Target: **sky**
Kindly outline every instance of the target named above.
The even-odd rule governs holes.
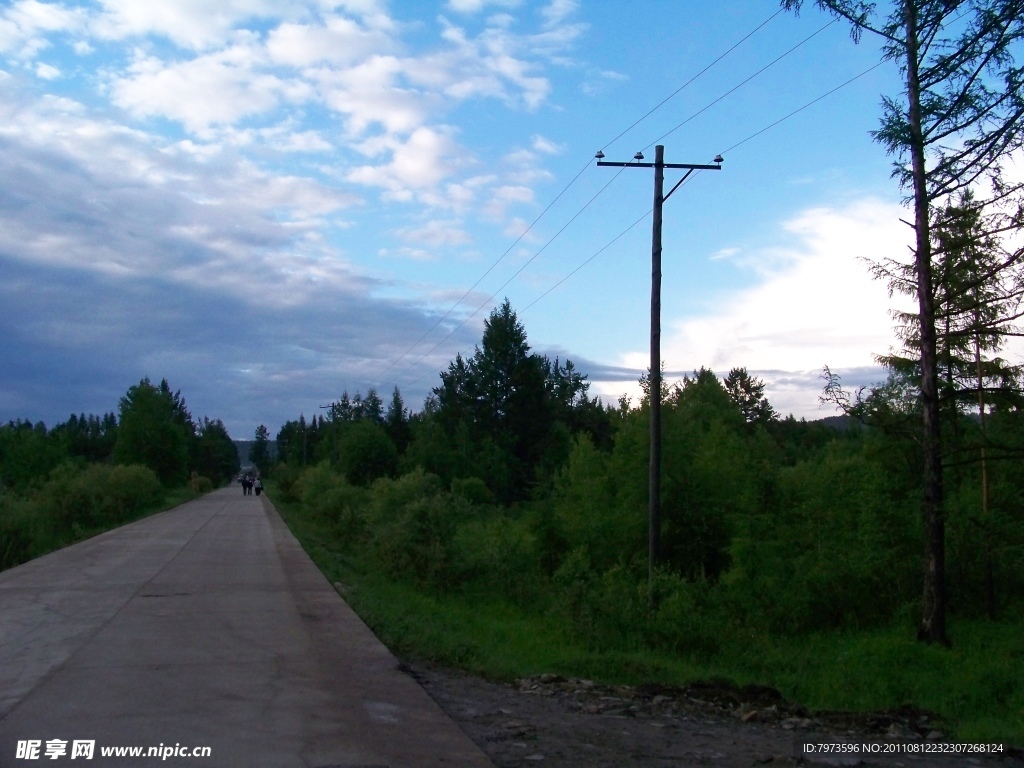
[[[705,164],[721,152],[722,169],[694,173],[664,203],[661,353],[670,382],[704,366],[723,376],[738,365],[762,379],[775,410],[809,420],[834,414],[818,402],[825,365],[853,388],[885,379],[874,358],[897,344],[890,312],[902,301],[869,275],[868,260],[906,258],[911,233],[890,158],[874,140],[883,96],[900,94],[899,73],[870,38],[854,45],[847,26],[806,5],[800,16],[780,11],[776,0],[635,0],[629,4],[578,0],[162,0],[15,0],[0,5],[0,421],[27,419],[54,425],[74,413],[116,412],[120,396],[146,376],[181,391],[194,418],[222,419],[235,439],[250,439],[259,423],[271,431],[340,397],[375,388],[386,402],[397,385],[408,407],[416,411],[456,354],[472,355],[489,312],[508,297],[535,352],[573,361],[603,398],[636,397],[649,354],[653,170],[595,166],[596,151],[617,162],[664,145],[666,162]],[[683,176],[668,169],[666,191]]]

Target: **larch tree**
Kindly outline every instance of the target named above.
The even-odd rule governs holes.
[[[981,210],[1003,231],[1019,228],[1024,220],[1024,184],[1004,175],[1006,163],[1024,145],[1024,71],[1016,64],[1024,36],[1024,0],[895,0],[886,6],[888,16],[879,14],[874,3],[863,0],[814,0],[819,8],[850,23],[855,42],[866,32],[882,41],[883,56],[899,65],[905,84],[900,97],[884,97],[881,127],[873,135],[895,159],[894,172],[914,212],[912,262],[917,302],[924,471],[922,512],[925,530],[925,567],[919,640],[946,644],[945,539],[941,445],[940,385],[936,338],[936,310],[932,229],[937,213],[959,193],[971,189]],[[782,7],[799,12],[804,0],[780,0]]]

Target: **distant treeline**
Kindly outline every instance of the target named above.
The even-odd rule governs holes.
[[[376,392],[342,396],[325,417],[287,422],[276,438],[282,463],[274,469],[277,486],[337,532],[337,544],[367,567],[429,590],[467,590],[558,613],[594,645],[711,652],[728,636],[862,629],[912,621],[921,599],[922,557],[920,414],[912,377],[894,371],[889,381],[860,396],[843,423],[848,428],[778,417],[764,396],[764,385],[739,367],[722,380],[706,368],[663,390],[662,550],[657,579],[647,583],[648,397],[609,408],[588,395],[588,383],[572,364],[531,354],[524,329],[507,302],[488,318],[481,344],[470,358],[455,358],[419,413],[409,414],[396,387],[386,408]],[[1024,472],[1024,414],[1013,399],[992,403],[983,421],[963,407],[947,413],[946,573],[953,616],[1020,615],[1024,593]]]
[[[19,490],[44,480],[53,469],[65,463],[99,463],[138,464],[151,468],[166,486],[184,485],[193,472],[219,484],[233,477],[240,467],[237,452],[222,421],[204,417],[199,423],[193,419],[179,390],[172,392],[166,379],[155,385],[147,378],[130,387],[119,403],[119,415],[111,412],[101,416],[72,414],[67,421],[48,429],[44,423],[19,420],[0,425],[0,489]]]
[[[19,420],[0,426],[0,568],[10,567],[95,532],[131,520],[159,504],[169,490],[188,486],[190,492],[202,492],[232,479],[240,467],[236,449],[221,420],[194,422],[179,391],[172,391],[165,379],[157,386],[144,378],[120,399],[118,415],[71,415],[67,421],[48,429],[45,424]]]

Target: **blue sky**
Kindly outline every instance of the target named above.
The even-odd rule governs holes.
[[[0,9],[0,419],[63,420],[72,412],[109,412],[129,386],[146,376],[181,390],[196,417],[222,418],[235,438],[248,438],[261,422],[272,431],[341,395],[375,387],[386,400],[395,385],[415,410],[455,353],[471,354],[489,310],[507,295],[538,352],[572,358],[602,396],[635,395],[648,352],[652,171],[595,167],[596,150],[620,161],[664,143],[667,162],[704,163],[723,153],[723,170],[695,174],[666,202],[664,227],[663,354],[670,379],[706,365],[721,374],[742,365],[767,382],[769,398],[780,412],[818,419],[821,366],[828,365],[852,385],[880,380],[873,358],[895,344],[886,285],[871,281],[864,258],[904,257],[910,236],[888,156],[871,139],[883,94],[899,94],[899,74],[868,38],[854,46],[847,27],[808,7],[800,16],[779,12],[775,0],[588,2],[573,0],[448,0],[440,2],[221,0],[15,2]],[[758,136],[759,131],[860,74],[860,78]]]

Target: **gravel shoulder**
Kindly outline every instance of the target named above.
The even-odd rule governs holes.
[[[403,667],[487,754],[496,767],[593,768],[715,766],[734,768],[757,766],[887,766],[891,768],[1024,767],[1024,751],[1010,748],[1000,756],[946,756],[837,754],[798,758],[795,745],[804,742],[859,745],[864,742],[910,743],[934,750],[947,741],[940,722],[930,713],[909,709],[877,713],[810,712],[784,699],[776,690],[761,686],[736,687],[717,683],[701,683],[680,688],[663,686],[613,687],[546,674],[508,684],[493,682],[461,672],[418,661],[403,663]]]

